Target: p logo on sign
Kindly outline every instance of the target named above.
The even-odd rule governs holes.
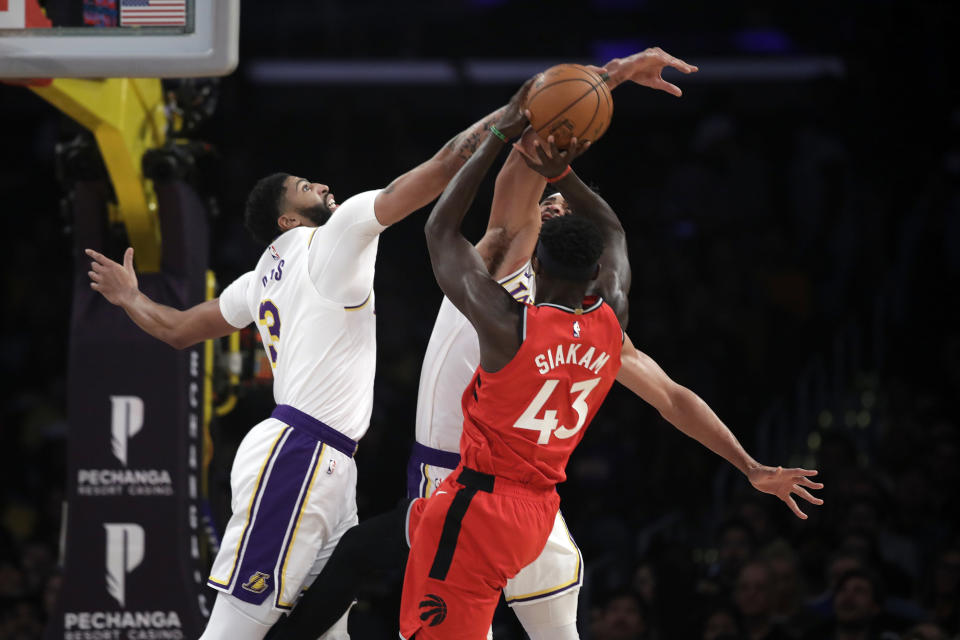
[[[136,396],[110,396],[112,412],[111,417],[111,437],[112,449],[115,456],[123,465],[127,467],[127,449],[128,441],[142,429],[144,416],[144,404],[142,399]]]
[[[132,523],[103,523],[106,531],[106,577],[107,591],[119,603],[121,607],[125,607],[125,579],[128,574],[142,563],[145,549],[145,535],[144,530],[140,525]]]

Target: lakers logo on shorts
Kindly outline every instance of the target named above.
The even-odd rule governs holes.
[[[434,594],[427,594],[424,600],[420,602],[419,608],[423,610],[420,615],[420,619],[432,626],[438,625],[444,621],[447,615],[447,609],[445,601],[439,596]]]
[[[264,592],[268,587],[269,574],[267,574],[257,571],[249,577],[246,583],[241,585],[243,589],[258,594]]]

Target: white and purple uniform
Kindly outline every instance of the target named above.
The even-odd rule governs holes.
[[[325,225],[317,228],[298,227],[280,235],[264,252],[255,269],[241,276],[223,291],[219,304],[224,318],[238,329],[256,321],[274,373],[273,395],[278,406],[271,416],[252,428],[239,447],[231,471],[232,513],[208,580],[211,587],[252,605],[265,605],[269,597],[273,610],[289,610],[323,565],[344,532],[357,523],[355,449],[368,428],[372,409],[376,351],[373,281],[379,235],[385,228],[374,216],[375,190],[351,197],[338,208]]]
[[[408,498],[429,497],[459,463],[459,447],[463,421],[461,398],[480,361],[479,339],[469,320],[444,296],[429,342],[421,370],[416,419],[416,440],[408,465]],[[507,603],[512,606],[551,599],[581,587],[583,576],[582,557],[559,511],[545,549],[536,560],[507,582],[504,592]],[[533,302],[535,278],[531,265],[527,263],[522,268],[498,282],[520,303]]]

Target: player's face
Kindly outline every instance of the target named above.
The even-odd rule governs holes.
[[[334,196],[327,185],[319,183],[311,182],[301,177],[289,176],[285,183],[287,204],[297,212],[305,216],[318,225],[323,224],[338,207]]]
[[[541,221],[544,222],[552,218],[570,214],[572,211],[569,205],[562,195],[555,194],[541,201],[540,206]]]

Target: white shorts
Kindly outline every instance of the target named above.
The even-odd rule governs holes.
[[[550,599],[581,588],[583,579],[583,563],[581,553],[567,527],[559,510],[545,548],[538,557],[507,582],[504,593],[508,606],[526,605]],[[458,461],[460,456],[416,444],[408,468],[408,497],[429,497],[453,470],[442,465],[454,461],[449,457],[454,455]]]
[[[246,436],[238,449],[231,472],[232,512],[208,580],[209,586],[251,604],[260,605],[269,597],[275,609],[291,610],[308,578],[318,572],[343,534],[358,522],[356,504],[356,466],[352,457],[319,440],[305,429],[292,427],[275,418],[268,418],[254,427]]]
[[[568,530],[561,513],[558,510],[554,525],[545,547],[538,557],[507,582],[503,591],[508,606],[521,606],[551,599],[574,590],[579,590],[583,581],[583,563],[581,553]]]

